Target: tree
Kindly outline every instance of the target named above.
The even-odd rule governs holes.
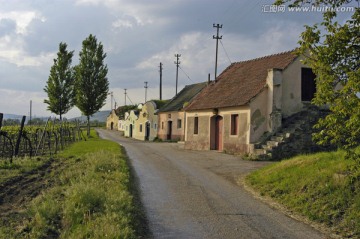
[[[87,135],[90,136],[90,116],[99,111],[105,104],[109,89],[109,83],[107,77],[107,71],[108,73],[107,65],[104,65],[104,60],[107,54],[103,52],[103,46],[100,41],[98,44],[96,37],[90,34],[82,43],[82,49],[79,54],[80,58],[79,63],[75,68],[76,74],[76,105],[87,118],[87,127],[88,125]]]
[[[54,59],[54,63],[50,70],[50,74],[48,79],[47,84],[44,89],[48,96],[48,99],[44,99],[44,103],[48,104],[47,109],[55,114],[60,116],[60,120],[62,120],[62,115],[67,113],[74,105],[74,99],[75,95],[74,86],[74,76],[73,69],[71,66],[73,54],[73,51],[69,52],[67,50],[67,44],[61,42],[59,45],[59,51],[57,54],[57,59]]]
[[[337,15],[336,8],[344,6],[352,0],[302,0],[278,0],[276,4],[283,4],[287,2],[292,2],[293,7],[304,3],[316,5],[323,4],[333,9],[323,13],[323,20],[320,24],[316,24],[312,26],[305,26],[305,30],[301,35],[300,46],[298,53],[306,57],[304,63],[310,66],[317,76],[316,81],[317,91],[313,103],[317,105],[328,105],[331,113],[324,118],[319,120],[316,126],[320,131],[312,136],[320,144],[324,144],[329,143],[345,149],[352,155],[358,158],[354,153],[353,149],[360,144],[360,35],[360,11],[359,7],[354,7],[354,12],[351,18],[347,20],[344,24],[339,24],[336,20]]]

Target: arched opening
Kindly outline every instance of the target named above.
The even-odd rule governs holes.
[[[134,125],[130,124],[129,133],[129,137],[132,138],[133,136],[133,126]]]
[[[110,129],[113,130],[114,124],[114,122],[111,122],[111,124]]]
[[[149,140],[150,134],[150,122],[146,122],[145,127],[145,140]]]

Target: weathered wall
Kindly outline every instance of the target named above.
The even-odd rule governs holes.
[[[241,107],[237,107],[221,109],[218,110],[217,115],[223,117],[223,126],[222,133],[223,151],[231,153],[249,153],[250,127],[250,117],[249,113],[250,111],[248,106],[243,106]],[[185,144],[185,148],[189,149],[200,150],[210,150],[211,145],[214,141],[214,131],[212,134],[210,130],[214,130],[211,126],[211,118],[215,115],[212,109],[207,111],[191,112],[186,112],[186,125]],[[231,135],[231,114],[239,114],[238,123],[238,133],[235,135]],[[198,135],[194,134],[194,117],[199,117],[199,128]]]
[[[137,112],[136,114],[134,110],[131,110],[130,113],[125,122],[125,129],[124,136],[126,137],[130,137],[130,130],[132,126],[133,136],[134,138],[134,134],[136,131],[135,122],[137,121],[138,117]]]
[[[185,147],[186,149],[201,150],[209,150],[210,148],[210,117],[213,116],[213,113],[209,111],[203,111],[199,112],[186,112],[186,120]],[[198,125],[199,127],[198,134],[194,134],[194,118],[198,116]]]
[[[159,113],[158,118],[159,118],[158,137],[163,140],[167,140],[167,136],[169,131],[168,126],[168,122],[171,121],[172,123],[171,136],[171,140],[173,140],[184,141],[185,135],[185,112],[181,111],[175,111],[173,112],[165,112]],[[179,118],[181,121],[181,126],[179,129],[177,126],[177,122]]]
[[[268,104],[269,98],[268,100],[268,95],[269,89],[265,88],[261,93],[250,102],[250,139],[250,143],[255,143],[264,133],[265,132],[269,131],[269,121]]]

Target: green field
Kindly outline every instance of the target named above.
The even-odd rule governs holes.
[[[300,156],[274,164],[248,175],[246,179],[247,185],[256,190],[262,196],[269,197],[285,206],[288,210],[301,215],[315,222],[323,224],[331,228],[332,232],[348,238],[360,238],[360,181],[349,176],[349,169],[356,165],[354,161],[345,159],[345,153],[341,151],[336,152],[320,153]]]
[[[11,215],[0,226],[0,238],[104,238],[139,238],[147,234],[143,219],[141,209],[137,202],[135,187],[132,182],[132,177],[124,150],[116,143],[110,141],[99,139],[94,131],[87,141],[76,142],[52,159],[61,166],[54,168],[45,181],[51,181],[50,185],[26,205],[24,210]]]

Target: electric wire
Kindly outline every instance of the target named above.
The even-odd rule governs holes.
[[[187,77],[191,82],[196,83],[187,75],[189,74],[185,74],[187,73],[180,67],[180,64],[179,67],[182,71]]]
[[[221,39],[220,38],[220,42],[227,57],[230,63],[231,65],[232,63],[226,50],[223,44]]]

